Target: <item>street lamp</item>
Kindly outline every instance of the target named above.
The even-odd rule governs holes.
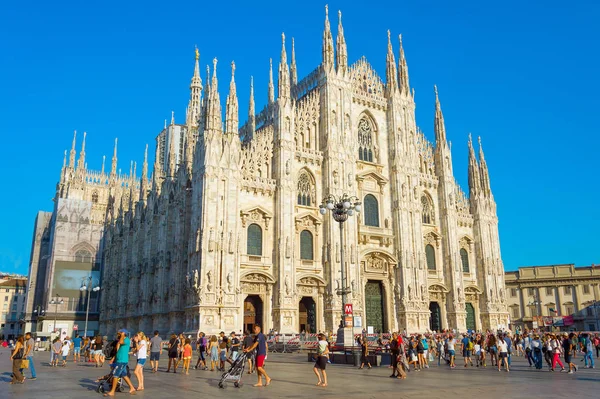
[[[347,295],[352,292],[351,287],[348,287],[345,274],[344,247],[344,233],[343,224],[351,216],[361,211],[361,203],[357,197],[344,193],[341,197],[337,197],[331,194],[324,198],[320,206],[320,212],[323,216],[329,211],[331,212],[335,221],[339,223],[340,237],[341,282],[341,288],[336,289],[336,294],[342,296],[342,308],[340,328],[338,331],[338,342],[343,342],[345,347],[346,340],[344,336],[344,324],[345,307],[347,300]]]
[[[57,295],[57,296],[56,300],[55,298],[51,299],[50,304],[54,304],[55,306],[54,319],[54,323],[53,332],[56,332],[56,327],[57,311],[58,305],[64,303],[64,300]]]
[[[539,307],[541,304],[541,303],[538,299],[537,295],[534,294],[534,300],[530,302],[529,302],[528,306],[535,306],[536,314],[536,323],[538,323],[538,328],[540,328],[539,324],[540,320],[539,313]]]
[[[93,278],[91,275],[88,277],[83,279],[82,285],[79,290],[83,292],[87,291],[87,297],[86,316],[84,330],[84,336],[87,336],[87,331],[89,312],[90,296],[91,292],[99,292],[100,288],[99,284],[92,288]],[[87,279],[87,284],[86,282]]]

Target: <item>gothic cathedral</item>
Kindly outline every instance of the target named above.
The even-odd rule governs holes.
[[[431,144],[416,126],[414,94],[410,87],[407,63],[401,41],[397,64],[389,33],[385,84],[364,57],[349,66],[340,13],[335,43],[326,15],[322,49],[322,64],[298,82],[293,39],[289,65],[284,35],[278,70],[277,97],[271,64],[268,104],[259,112],[255,111],[252,82],[247,122],[239,127],[239,111],[233,62],[223,124],[216,59],[202,82],[197,51],[185,124],[167,123],[157,139],[153,174],[148,176],[147,148],[140,180],[132,164],[129,177],[116,172],[116,145],[111,174],[74,170],[75,159],[63,167],[58,196],[67,196],[74,185],[83,186],[80,196],[90,201],[104,221],[103,237],[97,247],[103,262],[103,293],[101,297],[101,331],[110,334],[119,329],[171,332],[246,330],[251,324],[260,323],[265,331],[272,329],[285,333],[336,330],[342,315],[342,299],[337,295],[343,267],[351,290],[348,299],[362,328],[373,327],[374,331],[406,330],[410,332],[447,329],[494,329],[508,325],[503,266],[500,253],[496,207],[481,143],[478,159],[469,136],[469,197],[459,187],[453,175],[452,157],[436,88],[435,95],[435,145]],[[321,200],[329,194],[357,196],[363,210],[344,223],[344,241],[340,242],[339,227],[330,214],[320,215]]]

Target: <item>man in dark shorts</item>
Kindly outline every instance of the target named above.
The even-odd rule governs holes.
[[[154,337],[150,339],[150,346],[151,350],[150,355],[150,362],[153,373],[157,372],[161,353],[162,349],[162,339],[159,335],[159,331],[154,331]]]
[[[257,387],[263,386],[262,381],[263,374],[265,378],[265,387],[271,384],[271,378],[267,374],[263,367],[264,365],[268,349],[266,337],[262,334],[260,325],[255,325],[254,328],[255,337],[254,342],[252,346],[244,350],[245,352],[249,352],[257,348],[256,357],[256,366],[258,381],[254,386]]]
[[[243,341],[243,350],[245,350],[251,347],[252,347],[253,343],[254,343],[254,339],[248,330],[247,332],[246,330],[245,335]],[[253,365],[254,353],[249,353],[248,360],[248,374],[251,374],[253,371]]]
[[[572,353],[578,349],[574,340],[575,335],[574,333],[568,334],[564,332],[563,337],[562,347],[563,347],[565,363],[568,364],[569,368],[568,374],[573,374],[573,370],[577,372],[577,367],[572,361]]]

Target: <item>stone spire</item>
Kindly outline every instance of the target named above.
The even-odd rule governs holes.
[[[117,152],[118,138],[115,138],[115,142],[113,155],[112,160],[111,171],[110,175],[111,179],[112,179],[116,178],[117,170]]]
[[[287,56],[285,46],[285,35],[286,34],[282,33],[282,42],[281,57],[279,66],[278,85],[278,99],[290,99],[290,77],[289,68],[287,62]]]
[[[395,58],[391,41],[391,34],[389,30],[387,31],[388,39],[388,46],[386,60],[386,89],[388,97],[392,97],[396,92],[398,88],[397,75],[397,68]]]
[[[209,97],[207,103],[207,108],[206,123],[205,130],[216,132],[222,132],[222,116],[221,111],[220,96],[218,91],[217,66],[217,60],[215,57],[213,60],[213,74],[210,87]]]
[[[76,135],[77,133],[75,129],[72,143],[72,147],[70,151],[69,164],[69,168],[74,169],[76,165],[75,166],[76,148]]]
[[[144,159],[142,167],[142,174],[140,184],[140,199],[141,201],[145,201],[147,196],[148,190],[148,181],[147,177],[148,171],[148,146],[146,143],[145,150]]]
[[[155,156],[153,170],[153,182],[152,186],[153,190],[158,194],[160,191],[162,181],[162,173],[163,171],[161,167],[160,160],[159,146],[157,142],[155,153]]]
[[[479,147],[479,155],[480,167],[479,167],[481,182],[481,187],[483,195],[487,197],[491,197],[491,190],[488,167],[485,159],[481,141],[481,137],[479,135],[478,139]]]
[[[104,175],[105,171],[105,163],[106,157],[104,154],[102,160],[101,174]]]
[[[291,65],[290,69],[291,79],[291,83],[294,87],[298,83],[297,76],[297,68],[295,56],[295,44],[293,36],[292,38],[292,44]]]
[[[248,114],[248,130],[246,134],[250,140],[254,135],[256,127],[255,118],[255,106],[254,95],[253,78],[251,75],[250,86],[250,94]]]
[[[407,95],[410,93],[409,79],[407,62],[405,57],[402,40],[402,35],[399,35],[400,49],[399,67],[398,76],[400,92]],[[414,90],[413,92],[413,99],[414,97]]]
[[[325,19],[325,27],[323,35],[322,55],[323,61],[322,60],[323,66],[326,72],[330,70],[334,67],[334,53],[333,42],[328,15],[328,7],[326,4],[325,9],[326,16]]]
[[[174,111],[172,111],[172,115],[170,125],[174,125],[175,124]]]
[[[348,59],[347,52],[347,48],[344,36],[343,28],[342,23],[342,15],[341,11],[338,11],[338,16],[339,20],[338,25],[338,35],[336,41],[336,56],[337,72],[342,74],[346,72]]]
[[[81,171],[85,170],[86,166],[85,161],[85,151],[86,137],[87,133],[85,132],[84,131],[82,145],[79,157],[77,164],[77,171]]]
[[[169,167],[167,172],[169,177],[173,179],[176,173],[177,163],[175,144],[175,138],[173,133],[175,132],[171,131],[171,133],[168,137],[169,141],[169,150],[168,157]]]
[[[434,85],[435,99],[435,118],[434,125],[436,141],[436,146],[442,145],[442,144],[446,145],[446,134],[443,114],[442,112],[438,94],[437,86]]]
[[[268,91],[268,103],[270,104],[274,102],[274,92],[273,73],[272,62],[272,58],[270,58],[269,82]]]
[[[229,93],[227,97],[226,104],[226,134],[238,134],[239,116],[238,101],[236,91],[236,86],[234,77],[235,71],[235,64],[232,60],[231,67],[231,72],[232,74],[229,89]]]
[[[186,123],[189,128],[196,128],[198,125],[198,121],[200,117],[201,107],[201,100],[202,82],[199,71],[199,52],[197,48],[195,50],[195,61],[194,72],[193,76],[191,80],[190,91],[190,98],[187,109],[186,119]]]
[[[481,190],[481,182],[479,170],[479,166],[476,158],[474,149],[473,147],[471,134],[469,134],[468,146],[469,150],[468,178],[470,198],[475,199],[479,194]]]

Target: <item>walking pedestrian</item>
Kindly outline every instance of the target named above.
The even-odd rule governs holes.
[[[211,364],[211,371],[215,371],[215,366],[218,366],[219,357],[218,354],[218,345],[219,347],[217,336],[213,335],[210,340],[208,350],[210,352]]]
[[[75,363],[80,362],[80,357],[82,341],[84,341],[80,338],[78,334],[76,334],[73,340],[73,351],[74,361]]]
[[[129,354],[131,343],[127,330],[123,329],[118,331],[117,338],[118,341],[116,347],[117,352],[114,361],[115,366],[113,372],[112,386],[110,391],[104,395],[105,397],[114,396],[118,383],[119,378],[122,378],[130,388],[129,394],[135,394],[135,390],[131,381],[128,375],[128,370]]]
[[[138,381],[138,387],[135,389],[138,391],[144,390],[144,380],[143,369],[147,359],[147,355],[148,351],[146,337],[144,333],[139,331],[134,338],[134,352],[137,356],[137,362],[136,366],[134,370],[134,374]]]
[[[576,350],[577,346],[574,340],[575,335],[576,334],[572,333],[568,335],[565,333],[563,337],[562,345],[565,363],[569,366],[568,374],[572,374],[577,371],[577,367],[572,361],[572,352]]]
[[[504,339],[503,338],[501,334],[499,334],[497,344],[497,346],[499,354],[499,358],[497,363],[498,367],[498,371],[501,371],[501,367],[503,363],[506,371],[509,372],[508,355],[508,345]]]
[[[22,363],[24,357],[25,349],[24,338],[21,334],[17,338],[16,343],[9,359],[12,361],[12,371],[13,371],[12,375],[11,384],[18,383],[24,384],[25,378],[21,371]]]
[[[250,333],[251,332],[247,330],[243,339],[243,348],[244,350],[249,348],[253,346],[254,339]],[[253,371],[254,356],[254,352],[249,352],[247,359],[248,363],[248,374],[251,374]]]
[[[160,358],[160,355],[162,351],[162,339],[159,334],[159,331],[155,330],[153,338],[150,341],[150,363],[153,373],[156,373],[158,370],[158,366]]]
[[[36,372],[33,358],[35,342],[30,332],[26,332],[24,339],[24,359],[28,360],[28,364],[31,374],[30,380],[36,380]],[[23,374],[23,369],[21,371]]]
[[[361,339],[360,337],[359,340],[359,344],[361,347],[361,364],[359,368],[359,369],[363,369],[366,362],[366,365],[367,363],[369,369],[371,369],[371,366],[368,357],[369,354],[368,341],[366,338]]]
[[[192,357],[192,350],[191,341],[188,337],[187,339],[186,337],[182,352],[183,362],[183,372],[184,370],[186,375],[189,375],[189,369]]]
[[[204,332],[200,332],[196,343],[196,347],[198,352],[198,359],[195,367],[193,368],[196,369],[200,366],[202,370],[207,370],[206,359],[205,361],[206,344],[206,340]]]
[[[62,367],[66,367],[67,362],[67,358],[70,351],[70,345],[69,341],[65,340],[62,345],[61,351],[62,357]]]
[[[169,359],[168,366],[166,373],[170,372],[171,366],[172,364],[174,367],[174,373],[176,373],[178,353],[178,350],[179,342],[176,334],[172,334],[170,340],[169,339],[168,354]]]
[[[449,364],[450,368],[455,368],[455,351],[456,341],[453,336],[454,335],[449,335],[447,343],[448,353],[450,362]]]
[[[585,333],[584,335],[583,333],[582,352],[584,353],[584,357],[585,367],[588,368],[588,367],[593,369],[595,366],[593,356],[594,345],[590,338],[589,334]]]
[[[264,369],[264,364],[267,356],[268,346],[266,339],[264,335],[261,331],[261,327],[259,325],[255,325],[254,328],[255,337],[253,345],[249,348],[245,349],[245,352],[250,352],[255,349],[257,349],[256,356],[256,366],[258,382],[253,386],[258,387],[263,386],[262,381],[262,377],[265,377],[265,386],[271,385],[271,379],[268,375]]]
[[[550,345],[552,356],[552,366],[550,370],[550,371],[554,371],[555,368],[557,363],[561,366],[561,373],[565,369],[563,364],[560,359],[560,356],[562,351],[562,347],[560,343],[555,335],[551,335],[550,338]]]
[[[317,358],[313,370],[316,375],[318,379],[317,386],[326,387],[328,385],[327,381],[326,366],[328,361],[328,357],[329,353],[328,344],[325,338],[324,334],[320,333],[318,335]]]

